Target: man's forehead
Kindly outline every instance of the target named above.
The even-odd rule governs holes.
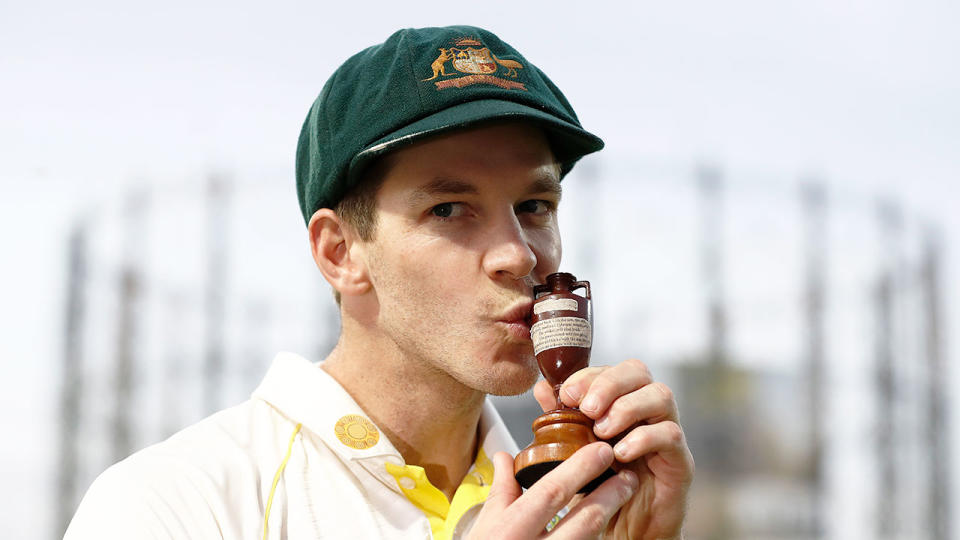
[[[498,192],[520,195],[539,193],[559,198],[561,193],[560,180],[562,176],[561,165],[557,162],[544,133],[537,126],[524,122],[498,122],[439,135],[394,151],[379,158],[380,174],[388,191],[399,194],[413,202],[442,195],[474,194]]]
[[[427,180],[415,187],[415,191],[426,195],[445,194],[480,194],[480,188],[475,182],[456,176],[438,176]],[[506,178],[501,182],[513,182],[523,191],[527,193],[549,193],[559,196],[562,191],[559,179],[559,174],[551,168],[540,168],[528,179],[522,180]],[[505,188],[505,185],[498,183],[493,187]]]
[[[468,178],[452,175],[439,176],[427,179],[420,183],[412,186],[406,197],[407,201],[412,205],[444,195],[480,195],[483,190],[514,191],[522,195],[547,195],[560,199],[562,192],[559,176],[559,167],[549,166],[538,169],[526,179],[504,178],[494,183],[488,182],[476,182]]]

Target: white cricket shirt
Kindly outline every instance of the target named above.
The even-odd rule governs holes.
[[[291,353],[280,353],[249,401],[220,412],[108,468],[96,479],[82,500],[64,540],[99,539],[263,539],[264,517],[275,476],[278,478],[270,508],[266,539],[375,538],[416,539],[460,537],[472,524],[492,483],[492,466],[486,457],[503,450],[515,455],[518,449],[490,401],[485,401],[480,421],[480,450],[476,461],[451,502],[428,482],[422,468],[409,465],[345,390],[317,365]]]

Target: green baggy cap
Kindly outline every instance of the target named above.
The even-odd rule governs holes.
[[[392,34],[383,44],[373,46],[351,57],[331,76],[310,109],[300,134],[296,159],[297,190],[301,210],[306,224],[317,209],[334,207],[358,180],[369,161],[396,148],[436,134],[492,120],[522,119],[537,123],[546,134],[556,159],[561,163],[561,179],[582,156],[602,149],[603,141],[582,128],[571,105],[546,75],[493,33],[470,25],[439,28],[405,29]]]

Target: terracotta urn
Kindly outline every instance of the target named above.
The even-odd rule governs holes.
[[[515,457],[515,476],[522,487],[527,488],[582,447],[598,440],[593,431],[593,421],[577,409],[564,406],[559,398],[559,391],[564,381],[575,372],[588,366],[592,344],[593,324],[590,285],[588,281],[578,281],[570,273],[555,273],[548,276],[545,284],[536,286],[533,291],[534,299],[531,323],[531,338],[540,370],[553,389],[559,408],[539,416],[533,423],[534,441]],[[606,472],[583,487],[581,493],[590,492],[615,473],[609,468]],[[576,289],[584,289],[585,295],[574,294]]]

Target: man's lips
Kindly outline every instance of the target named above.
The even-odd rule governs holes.
[[[530,340],[530,321],[532,305],[532,301],[524,301],[507,310],[497,321],[504,324],[507,328],[508,332],[515,337],[524,340]]]
[[[497,319],[502,322],[522,324],[529,326],[532,313],[532,301],[523,301],[504,312],[504,314]]]

